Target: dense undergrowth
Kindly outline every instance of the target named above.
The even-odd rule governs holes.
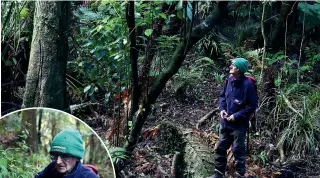
[[[16,147],[4,148],[0,145],[0,177],[8,177],[27,178],[34,177],[36,173],[37,173],[44,169],[49,163],[49,157],[43,154],[34,154],[30,153],[29,149],[26,143],[24,142],[19,142]]]
[[[258,118],[258,134],[252,137],[262,137],[277,148],[276,156],[280,156],[282,161],[286,158],[302,158],[315,155],[319,152],[320,133],[320,102],[319,69],[320,57],[319,41],[311,34],[316,31],[320,21],[318,1],[311,4],[300,2],[296,10],[296,21],[292,30],[289,25],[285,32],[284,45],[275,52],[262,45],[261,26],[261,4],[249,2],[244,4],[229,14],[222,24],[203,38],[191,49],[178,73],[172,77],[166,85],[172,87],[177,100],[183,102],[188,98],[190,102],[200,101],[213,107],[218,102],[213,102],[205,96],[206,86],[199,90],[195,90],[199,86],[214,81],[218,88],[222,87],[227,76],[230,59],[237,57],[243,57],[248,59],[251,65],[250,74],[258,80],[259,99]],[[70,37],[70,58],[68,62],[68,74],[67,81],[71,104],[79,104],[90,101],[102,106],[103,111],[97,110],[93,112],[110,116],[114,119],[117,111],[121,110],[124,104],[115,99],[120,92],[129,90],[131,82],[131,72],[129,57],[129,34],[126,24],[125,14],[127,6],[126,2],[106,1],[98,1],[87,4],[73,5],[73,12]],[[135,15],[139,53],[138,64],[142,67],[148,53],[147,49],[150,41],[155,40],[155,55],[151,63],[147,85],[152,83],[153,79],[165,69],[175,51],[178,43],[183,41],[183,34],[190,30],[187,26],[199,24],[216,6],[216,2],[198,2],[196,15],[192,17],[192,2],[187,2],[185,6],[180,2],[165,2],[175,6],[174,11],[162,11],[162,2],[135,2]],[[14,40],[7,43],[13,43],[19,48],[19,42],[31,37],[29,30],[26,36],[20,38],[19,34],[9,30],[13,24],[24,22],[28,16],[27,9],[20,7],[22,13],[15,12],[17,17],[10,17],[11,25],[5,27],[2,33],[9,38],[14,36]],[[270,28],[266,36],[271,39],[272,30],[276,25],[280,11],[275,8],[278,2],[265,2],[268,9],[267,20],[264,26]],[[268,157],[266,149],[269,145],[265,145],[260,148],[254,148],[252,156],[264,165],[273,160]],[[114,161],[128,158],[124,149],[116,148],[110,150]],[[17,66],[16,58],[4,59],[4,63],[8,66]],[[154,37],[155,25],[163,23],[160,35]],[[10,157],[10,150],[0,150],[2,154]],[[265,90],[264,83],[271,83],[272,87]],[[176,28],[172,23],[176,22],[182,27]],[[8,4],[1,7],[8,8]],[[1,165],[10,165],[8,162]],[[13,169],[7,166],[6,170]],[[40,158],[27,158],[36,160]],[[266,61],[263,65],[262,58]],[[266,55],[262,55],[265,49]]]

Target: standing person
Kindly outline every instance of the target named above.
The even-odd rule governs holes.
[[[236,178],[243,178],[246,171],[245,162],[245,144],[246,130],[249,125],[249,118],[251,114],[255,112],[257,105],[257,99],[254,88],[253,84],[249,80],[244,74],[248,69],[248,61],[243,58],[237,58],[232,61],[230,68],[230,76],[227,80],[223,89],[220,94],[219,99],[220,118],[219,140],[216,151],[215,165],[214,175],[209,178],[223,178],[225,171],[227,163],[227,149],[233,144],[232,151],[235,158]]]
[[[66,129],[57,134],[54,138],[52,142],[50,151],[50,155],[52,162],[42,171],[37,174],[34,178],[97,178],[98,176],[92,171],[88,168],[83,165],[80,161],[83,157],[84,151],[83,141],[79,131],[71,129]]]

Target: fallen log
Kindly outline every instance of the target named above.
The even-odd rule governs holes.
[[[202,124],[208,119],[212,118],[215,113],[219,111],[219,108],[215,108],[215,109],[211,111],[204,116],[197,122],[196,127],[198,129],[200,128],[198,127],[202,125],[200,124]]]

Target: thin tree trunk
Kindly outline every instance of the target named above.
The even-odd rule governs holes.
[[[273,30],[271,39],[269,47],[270,49],[271,47],[272,51],[278,51],[285,41],[285,30],[287,22],[287,18],[291,11],[292,11],[297,7],[298,3],[299,2],[291,1],[283,1],[282,4],[280,12],[280,16],[278,21],[276,25],[274,30]],[[293,7],[294,6],[296,7]]]
[[[79,120],[77,118],[76,120],[76,127],[79,132],[80,132],[80,124],[81,124]]]
[[[50,113],[51,129],[52,129],[51,132],[52,139],[54,138],[58,131],[58,123],[56,117],[58,118],[59,117],[59,113],[57,112],[52,112]]]
[[[94,163],[95,159],[95,144],[96,144],[94,140],[94,136],[96,135],[92,134],[88,139],[89,139],[89,148],[90,146],[89,151],[90,149],[89,156],[89,163]]]
[[[164,23],[165,25],[165,20],[162,18],[158,18],[153,21],[153,28],[152,26],[153,31],[151,37],[149,37],[148,43],[145,52],[145,56],[143,61],[141,65],[139,79],[139,91],[143,94],[147,95],[150,84],[149,72],[150,72],[152,62],[156,53],[156,43],[155,39],[161,35],[162,30]],[[170,12],[174,11],[174,5],[170,6],[165,3],[162,5],[161,12],[165,14],[168,10]],[[139,101],[143,102],[143,98],[146,98],[140,96]]]
[[[132,82],[132,93],[131,98],[132,96],[131,103],[131,109],[130,113],[129,120],[132,120],[132,116],[138,109],[139,96],[140,94],[138,84],[138,63],[137,65],[138,57],[138,51],[136,47],[136,37],[135,22],[134,1],[129,1],[127,7],[126,12],[127,26],[128,24],[130,43],[130,56],[131,62]]]
[[[264,3],[263,6],[262,12],[261,23],[261,31],[263,38],[264,43],[263,56],[262,54],[261,69],[260,80],[261,82],[263,78],[264,64],[265,59],[266,55],[266,51],[267,41],[265,33],[264,23],[265,17],[264,19],[265,15],[265,11],[266,3],[268,2],[262,2]]]
[[[37,137],[37,128],[36,111],[38,111],[34,109],[31,109],[27,110],[23,110],[21,114],[22,119],[21,124],[21,132],[27,131],[25,133],[27,136],[27,144],[29,147],[32,153],[36,153],[39,151],[38,148],[38,139],[36,139]]]
[[[130,131],[129,139],[125,146],[127,151],[132,152],[137,142],[143,126],[151,108],[150,106],[155,103],[156,100],[159,95],[164,87],[167,81],[176,73],[177,73],[183,62],[187,53],[193,45],[197,43],[197,42],[214,28],[227,13],[228,11],[226,7],[229,2],[219,2],[217,6],[214,10],[212,14],[205,19],[205,21],[193,28],[192,31],[189,42],[188,44],[180,43],[172,57],[171,61],[166,70],[165,70],[157,77],[155,81],[151,87],[148,95],[141,108],[137,111],[137,115],[134,121],[134,126],[131,132]]]
[[[34,25],[32,41],[28,71],[27,76],[26,88],[23,100],[23,107],[36,107],[34,106],[48,107],[63,110],[69,112],[69,107],[67,99],[66,86],[66,68],[68,56],[68,34],[69,24],[70,2],[64,1],[51,2],[47,1],[37,1],[35,4]]]
[[[43,109],[40,109],[39,111],[39,115],[38,130],[38,140],[40,146],[41,144],[41,127],[42,123]]]

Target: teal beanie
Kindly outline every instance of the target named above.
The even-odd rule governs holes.
[[[244,73],[248,71],[248,67],[249,63],[246,59],[242,58],[237,58],[232,61],[232,62],[235,66],[241,73]]]
[[[53,152],[57,152],[67,154],[69,154],[75,157],[82,159],[84,152],[83,141],[81,136],[78,130],[70,129],[66,129],[57,134],[54,138],[52,142],[51,147],[50,153]]]

